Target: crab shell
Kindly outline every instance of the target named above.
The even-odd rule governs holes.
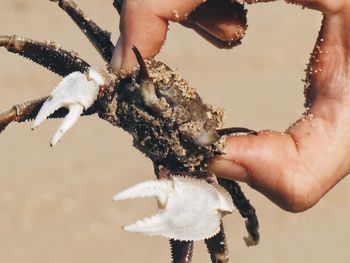
[[[142,72],[142,67],[137,69],[128,77],[117,83],[115,87],[115,92],[110,99],[103,99],[103,111],[100,117],[125,130],[133,136],[134,146],[152,160],[156,166],[160,165],[171,171],[185,171],[204,170],[209,160],[222,151],[223,139],[208,145],[199,145],[196,141],[204,134],[222,127],[223,111],[213,106],[204,103],[194,88],[189,86],[187,82],[180,77],[176,71],[172,70],[166,65],[158,61],[152,59],[144,61],[148,72]]]

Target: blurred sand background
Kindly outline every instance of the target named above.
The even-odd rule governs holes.
[[[122,231],[121,227],[155,211],[156,205],[154,200],[137,200],[114,203],[110,200],[114,194],[138,182],[154,178],[151,162],[131,146],[131,136],[94,116],[81,119],[56,148],[49,148],[49,141],[60,121],[47,121],[35,132],[30,131],[30,123],[10,125],[0,137],[0,263],[55,263],[170,262],[170,254],[167,240],[163,238],[152,238]],[[272,129],[283,130],[303,112],[303,85],[301,80],[320,25],[321,14],[279,2],[271,4],[262,4],[249,7],[249,29],[242,45],[233,50],[217,50],[192,32],[177,25],[172,25],[167,42],[158,58],[175,68],[196,88],[206,101],[226,109],[226,126],[244,126],[256,129]],[[349,239],[350,225],[350,177],[333,189],[315,208],[301,214],[292,214],[282,211],[260,194],[244,186],[245,191],[257,210],[261,226],[261,242],[259,246],[247,248],[241,238],[246,235],[243,221],[237,212],[224,219],[232,262],[283,263],[297,262],[340,263],[350,262]],[[104,63],[83,35],[57,5],[46,0],[0,0],[0,34],[18,34],[40,40],[55,40],[67,49],[75,50],[92,65],[103,67]],[[0,111],[6,110],[14,104],[49,94],[60,78],[39,66],[0,49]],[[118,16],[112,6],[112,0],[76,0],[82,9],[101,26],[113,32],[113,41],[118,37]],[[194,262],[210,262],[202,241],[195,244]]]

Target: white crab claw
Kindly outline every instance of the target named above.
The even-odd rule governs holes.
[[[77,121],[80,116],[83,112],[84,109],[82,105],[80,104],[71,104],[73,105],[69,105],[68,110],[69,108],[69,112],[67,115],[64,119],[61,125],[56,132],[51,142],[51,146],[55,146],[57,143],[62,137]]]
[[[222,187],[209,184],[202,180],[197,180],[184,177],[172,177],[172,179],[155,181],[149,181],[141,183],[118,194],[112,199],[116,201],[141,197],[149,197],[153,196],[158,199],[159,209],[156,215],[142,219],[133,224],[123,227],[126,231],[143,233],[149,235],[157,235],[178,240],[201,240],[209,238],[219,232],[221,220],[222,216],[232,212],[234,208],[231,197]]]
[[[43,121],[58,109],[65,106],[69,111],[62,124],[57,131],[52,139],[51,144],[53,146],[61,139],[65,132],[69,130],[76,122],[84,110],[85,110],[91,106],[97,98],[100,86],[104,85],[105,81],[102,75],[95,70],[90,68],[87,75],[80,72],[74,72],[65,77],[55,88],[52,92],[49,99],[44,103],[34,121],[31,129],[33,129],[40,125]]]
[[[145,197],[156,197],[159,202],[161,206],[165,206],[167,201],[168,193],[172,191],[173,187],[173,184],[171,180],[162,180],[158,181],[148,181],[138,184],[137,185],[126,190],[118,194],[113,197],[113,201],[117,201],[129,199],[132,199],[140,197],[144,198]]]

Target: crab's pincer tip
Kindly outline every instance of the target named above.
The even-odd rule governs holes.
[[[146,217],[142,219],[137,221],[136,223],[128,225],[123,227],[124,230],[130,232],[135,232],[142,233],[150,235],[161,235],[162,232],[170,226],[167,225],[167,221],[165,218],[158,214],[155,215],[150,217]]]
[[[115,202],[123,200],[120,196],[121,195],[117,194],[116,195],[112,197],[112,201],[116,201]]]
[[[113,198],[114,201],[119,201],[129,199],[141,198],[150,197],[156,197],[159,202],[164,205],[167,199],[168,193],[172,191],[172,184],[173,184],[171,180],[155,180],[151,181],[148,181],[140,183],[121,192],[115,195]]]
[[[50,147],[52,147],[52,148],[56,146],[57,142],[58,141],[51,141],[50,143]]]
[[[38,115],[34,120],[32,125],[31,126],[31,130],[35,130],[43,121],[43,120],[39,122],[38,119]]]

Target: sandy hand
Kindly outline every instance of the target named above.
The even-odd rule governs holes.
[[[113,56],[112,63],[115,68],[128,68],[136,64],[135,58],[131,51],[133,45],[137,46],[144,57],[148,58],[157,54],[160,50],[165,40],[169,21],[182,23],[185,26],[193,29],[202,36],[213,44],[222,48],[231,47],[244,36],[246,25],[246,13],[243,6],[237,2],[229,0],[215,1],[217,0],[208,0],[203,2],[203,0],[190,0],[186,1],[172,0],[161,1],[151,0],[124,0],[121,12],[120,25],[120,29],[121,33]]]
[[[307,82],[306,97],[307,111],[304,116],[283,133],[277,132],[262,132],[257,136],[237,137],[228,139],[227,153],[214,161],[211,167],[216,174],[224,177],[243,181],[261,192],[284,209],[295,212],[304,211],[317,203],[322,196],[350,172],[350,76],[350,49],[350,18],[349,13],[350,1],[322,0],[310,0],[308,1],[289,1],[322,11],[324,16],[320,33],[307,70]]]

